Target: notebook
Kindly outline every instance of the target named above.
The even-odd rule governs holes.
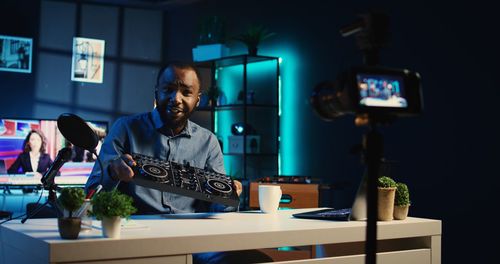
[[[311,219],[332,220],[340,221],[361,220],[367,220],[367,204],[366,200],[367,190],[367,175],[365,174],[362,179],[359,185],[351,208],[333,209],[335,208],[317,210],[301,213],[293,214],[294,217],[299,218]]]

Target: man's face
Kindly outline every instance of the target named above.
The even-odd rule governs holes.
[[[180,69],[173,67],[169,67],[164,71],[159,80],[158,85],[156,88],[156,99],[157,107],[162,118],[173,130],[178,130],[183,129],[186,124],[188,119],[198,104],[200,99],[200,84],[196,74],[192,69]]]

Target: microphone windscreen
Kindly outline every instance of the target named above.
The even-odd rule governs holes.
[[[69,113],[65,113],[60,115],[57,121],[58,129],[66,139],[74,145],[80,147],[89,151],[93,152],[98,144],[98,137],[94,131],[83,119],[76,115]]]

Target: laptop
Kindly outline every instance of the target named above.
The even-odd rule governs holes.
[[[335,208],[317,210],[301,213],[293,214],[294,217],[299,218],[310,219],[331,220],[340,221],[363,220],[367,220],[367,202],[366,198],[367,194],[367,177],[366,172],[362,179],[355,196],[351,208],[333,209]]]

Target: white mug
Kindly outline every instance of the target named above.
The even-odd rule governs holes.
[[[273,213],[277,212],[281,198],[282,194],[281,187],[278,185],[259,185],[258,191],[259,199],[259,206],[262,212],[265,213]]]

